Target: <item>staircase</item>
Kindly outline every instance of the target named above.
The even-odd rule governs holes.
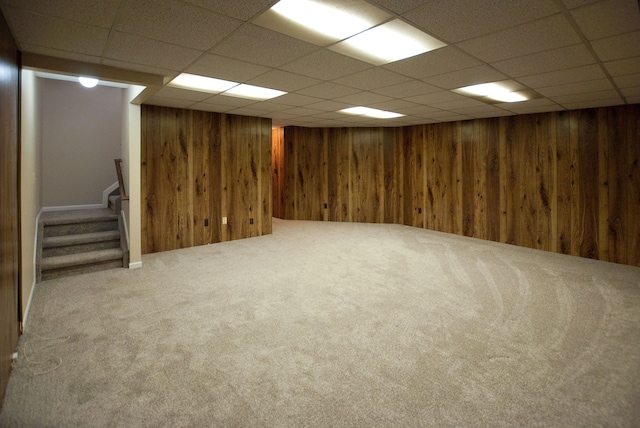
[[[38,230],[38,241],[39,245],[36,263],[37,282],[55,278],[108,269],[128,266],[128,252],[123,232],[123,225],[120,213],[120,201],[118,196],[109,197],[109,208],[70,210],[72,211],[49,211],[41,214]]]

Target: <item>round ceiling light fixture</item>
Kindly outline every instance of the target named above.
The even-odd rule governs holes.
[[[79,77],[79,81],[82,86],[86,88],[91,88],[95,87],[98,83],[100,81],[96,78],[86,77]]]

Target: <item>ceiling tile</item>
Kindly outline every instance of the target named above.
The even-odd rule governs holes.
[[[453,43],[469,39],[502,30],[557,13],[561,11],[552,0],[538,0],[534,1],[524,0],[497,1],[492,0],[433,0],[428,2],[423,6],[402,15],[423,30],[446,42]]]
[[[296,115],[303,116],[310,116],[316,114],[322,113],[322,111],[305,107],[299,107],[292,109],[288,110],[284,110],[285,113],[298,114]]]
[[[606,75],[599,65],[595,64],[591,65],[539,74],[519,78],[518,80],[522,83],[532,88],[558,85],[580,81],[586,81],[606,78]]]
[[[613,90],[605,90],[607,91],[592,92],[577,94],[561,95],[559,96],[549,97],[552,101],[565,106],[572,103],[581,103],[593,101],[605,100],[605,101],[617,99],[618,104],[622,104],[622,100],[619,95],[617,91]]]
[[[486,108],[472,107],[455,109],[451,110],[455,113],[470,116],[474,118],[487,118],[507,116],[514,115],[514,113],[494,106],[489,106],[485,105]]]
[[[99,64],[101,61],[101,57],[97,55],[87,55],[69,51],[65,51],[52,48],[45,47],[27,44],[21,44],[20,49],[24,52],[28,52],[41,55],[67,59],[93,64]]]
[[[640,86],[640,73],[636,73],[638,74],[634,74],[623,76],[619,76],[614,78],[615,84],[620,88],[626,88]]]
[[[640,96],[629,96],[631,97],[627,97],[627,103],[632,104],[640,104]]]
[[[124,33],[116,32],[112,37],[106,50],[104,57],[121,61],[179,71],[183,69],[201,55],[200,51],[189,49],[183,47]]]
[[[402,98],[442,91],[441,88],[416,80],[412,80],[407,82],[376,89],[373,92],[391,97]]]
[[[577,94],[605,91],[615,89],[608,79],[600,79],[598,80],[569,83],[561,85],[553,86],[542,88],[536,88],[537,92],[547,97],[556,97],[564,95]]]
[[[631,57],[635,57],[640,56],[640,31],[634,32],[599,40],[593,41],[592,46],[602,61],[609,61]]]
[[[563,15],[557,15],[546,18],[485,36],[480,37],[460,43],[457,46],[469,53],[487,62],[493,62],[579,43],[581,40]]]
[[[246,21],[265,10],[276,2],[272,0],[232,1],[226,0],[182,0],[184,1],[209,10],[222,14]]]
[[[166,69],[156,66],[152,66],[132,63],[132,62],[123,61],[106,58],[101,62],[105,65],[123,69],[137,71],[152,74],[160,75],[166,77],[168,82],[179,74],[179,72],[175,70]]]
[[[333,80],[351,74],[366,70],[373,67],[369,64],[325,49],[321,49],[311,54],[287,64],[281,68],[288,71],[312,77],[323,80]]]
[[[18,39],[21,44],[38,46],[87,55],[101,56],[110,33],[107,29],[49,16],[12,8],[6,8],[5,12],[10,22],[14,37]],[[59,31],[59,28],[65,28],[64,32]]]
[[[268,67],[258,65],[210,54],[204,54],[194,63],[189,66],[185,71],[186,72],[194,74],[239,82],[243,83],[253,78],[270,70]]]
[[[251,80],[248,83],[255,85],[291,92],[322,83],[320,80],[280,70],[273,70],[258,77]]]
[[[570,9],[571,9],[584,6],[590,4],[595,3],[602,0],[562,0],[566,7]]]
[[[412,106],[403,107],[394,109],[393,111],[403,114],[421,117],[425,117],[427,115],[437,113],[446,113],[441,110],[431,107],[424,105],[418,105],[412,103]]]
[[[36,11],[40,14],[48,15],[73,21],[79,23],[83,23],[104,28],[111,28],[118,11],[121,0],[68,0],[63,2],[59,1],[23,0],[6,0],[2,3],[26,10]]]
[[[406,98],[406,101],[412,102],[418,104],[427,105],[431,105],[437,103],[467,99],[467,98],[459,94],[449,91],[443,91],[435,93],[429,94]]]
[[[325,82],[324,83],[307,88],[297,91],[298,94],[310,96],[324,99],[328,99],[335,98],[343,96],[360,92],[359,90],[352,88],[332,83]]]
[[[413,57],[392,63],[383,66],[383,68],[418,79],[441,74],[456,70],[474,67],[482,64],[482,63],[454,46],[448,46]]]
[[[271,102],[284,104],[292,106],[303,106],[324,100],[320,98],[307,96],[295,93],[290,93],[270,100]]]
[[[254,105],[252,106],[261,110],[271,112],[269,113],[277,112],[290,109],[290,108],[294,106],[289,106],[284,104],[280,104],[269,101],[263,101],[253,104]]]
[[[632,74],[636,73],[640,73],[640,56],[605,62],[604,64],[608,71],[612,76],[618,76]]]
[[[344,77],[335,80],[332,82],[364,90],[371,90],[408,81],[411,78],[380,68],[376,67]]]
[[[278,67],[299,57],[317,50],[316,46],[261,27],[246,24],[230,34],[227,38],[212,49],[211,53],[266,66]]]
[[[369,2],[375,4],[376,4],[382,8],[398,14],[402,14],[424,4],[426,0],[373,0]]]
[[[241,25],[242,21],[220,15],[198,7],[173,0],[138,0],[123,3],[123,12],[119,14],[114,30],[120,31],[144,37],[203,51],[207,50],[233,30]],[[190,23],[185,27],[184,22]]]
[[[634,87],[622,88],[621,91],[624,97],[627,98],[627,101],[630,102],[629,99],[631,97],[636,97],[640,96],[640,86],[636,86]]]
[[[537,74],[582,66],[596,63],[593,55],[581,44],[574,45],[545,51],[526,56],[522,56],[492,63],[492,66],[510,76],[515,77],[532,75]]]
[[[335,112],[335,111],[350,107],[352,106],[352,104],[330,100],[326,100],[306,106],[309,108],[327,112]]]
[[[473,108],[477,109],[486,107],[487,104],[477,100],[468,98],[464,99],[430,104],[431,107],[436,108],[442,110],[455,110],[465,108]]]
[[[350,95],[348,95],[341,97],[337,97],[336,100],[354,105],[367,105],[388,101],[392,99],[386,96],[370,92],[361,92]]]
[[[507,76],[486,65],[476,67],[452,72],[437,76],[433,76],[423,79],[426,83],[446,89],[454,89],[475,84],[499,81],[507,79]]]
[[[580,102],[572,103],[566,103],[562,106],[569,110],[592,108],[602,107],[615,106],[620,104],[620,98],[612,98],[610,99],[599,100],[593,101]]]
[[[640,30],[640,17],[637,0],[608,0],[572,10],[571,14],[585,36],[590,40],[598,39],[612,36],[632,31]]]
[[[410,108],[419,107],[418,105],[404,100],[398,99],[391,100],[381,102],[373,103],[369,106],[376,108],[384,110],[392,111],[396,111],[399,109],[406,109]]]

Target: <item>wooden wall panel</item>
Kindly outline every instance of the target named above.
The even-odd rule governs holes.
[[[0,409],[10,374],[12,360],[11,356],[17,347],[21,314],[19,274],[20,270],[20,227],[19,164],[19,114],[20,56],[8,26],[0,12],[0,95],[0,246],[2,253],[0,260],[0,325],[2,329],[0,333]]]
[[[144,105],[142,111],[142,197],[144,201],[143,218],[143,253],[163,251],[260,235],[271,232],[271,120]],[[222,225],[222,216],[228,217],[228,225]]]
[[[360,222],[379,223],[384,222],[384,205],[385,192],[384,175],[384,136],[383,129],[377,128],[360,128],[353,131],[351,150],[351,167],[350,178],[352,221]]]
[[[425,164],[426,156],[425,127],[422,126],[404,128],[402,139],[402,167],[404,171],[403,179],[404,211],[404,224],[416,227],[425,227],[425,216],[430,217],[435,209],[433,194],[435,190],[427,184],[426,174],[428,169]]]
[[[352,214],[350,206],[350,190],[351,134],[347,128],[332,128],[327,130],[327,143],[328,152],[327,169],[329,221],[352,221]]]
[[[618,171],[617,176],[623,175],[621,179],[625,181],[623,192],[626,192],[625,228],[620,235],[626,235],[627,253],[627,264],[640,266],[640,105],[635,105],[624,108],[620,108],[616,110],[616,114],[622,114],[623,110],[627,114],[626,127],[626,135],[624,147],[627,153],[627,159],[626,166],[621,175]],[[618,260],[610,260],[612,261],[619,262]]]
[[[276,128],[272,130],[272,186],[273,192],[272,205],[273,216],[279,218],[284,218],[284,159],[284,128]]]
[[[311,172],[321,168],[328,191],[330,221],[393,222],[544,250],[640,266],[640,166],[639,105],[563,112],[557,112],[397,128],[285,129],[285,139],[292,147],[313,135],[324,135],[317,153],[307,146],[304,152],[285,151],[285,164],[304,162],[303,174],[285,175],[284,199],[292,204],[285,218],[310,219],[307,206],[322,205],[305,199],[299,210],[289,191],[321,193],[298,179],[314,182]],[[323,165],[313,166],[310,159],[322,159],[324,153]]]

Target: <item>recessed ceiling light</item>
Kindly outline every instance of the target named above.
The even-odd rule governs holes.
[[[245,98],[259,100],[265,100],[275,98],[280,96],[286,94],[286,92],[262,87],[245,84],[241,84],[222,93],[222,95],[227,95],[241,98]]]
[[[445,43],[438,40],[400,20],[395,19],[391,21],[370,29],[329,47],[331,50],[377,65],[381,65],[411,57],[443,47]]]
[[[391,15],[361,0],[281,0],[272,7],[253,21],[256,24],[320,46],[326,46],[347,38],[390,19]]]
[[[83,87],[88,88],[92,88],[96,86],[99,82],[100,81],[96,78],[86,77],[82,76],[84,77],[79,77],[79,82]]]
[[[366,107],[362,106],[358,106],[340,110],[338,111],[343,113],[355,115],[364,116],[375,118],[380,118],[384,119],[395,118],[405,116],[401,114],[388,111],[380,110]]]
[[[168,85],[174,87],[218,94],[233,87],[238,85],[238,83],[204,76],[182,73],[171,81]]]
[[[539,95],[517,83],[512,81],[497,82],[478,84],[459,88],[453,91],[466,95],[470,95],[481,98],[489,102],[520,102],[539,97]]]

